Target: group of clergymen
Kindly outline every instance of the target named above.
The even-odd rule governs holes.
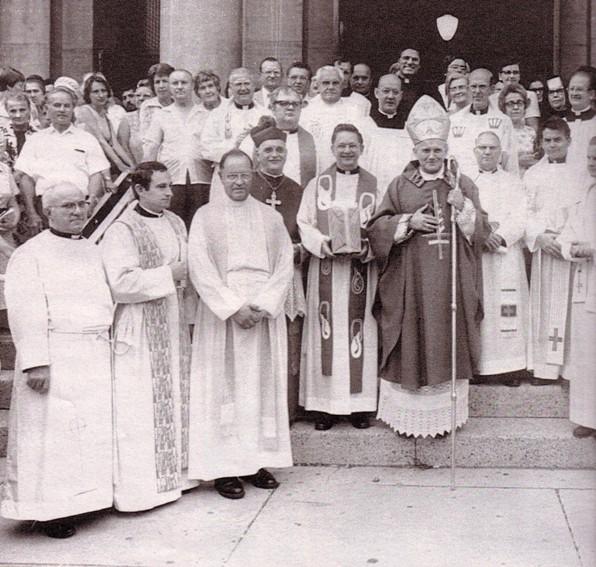
[[[244,497],[243,479],[262,489],[279,485],[267,468],[291,467],[287,378],[300,376],[299,404],[315,414],[315,429],[328,431],[342,414],[357,428],[368,428],[371,412],[404,436],[442,435],[451,431],[451,343],[457,343],[457,426],[466,422],[469,380],[531,368],[537,385],[563,377],[571,380],[571,417],[578,436],[591,436],[596,428],[596,352],[589,343],[596,317],[595,224],[596,131],[594,69],[582,68],[570,79],[569,100],[576,115],[545,117],[536,139],[544,156],[521,175],[514,122],[491,102],[491,73],[485,68],[463,73],[470,103],[450,115],[436,99],[425,95],[411,99],[407,113],[402,106],[419,66],[419,54],[405,49],[394,72],[379,78],[374,100],[341,89],[345,78],[338,66],[324,66],[316,72],[317,94],[304,103],[311,72],[302,63],[288,69],[288,85],[296,70],[306,80],[281,87],[281,64],[271,57],[262,62],[261,106],[249,70],[234,69],[228,81],[230,99],[221,98],[215,74],[199,73],[193,85],[189,72],[158,63],[151,79],[156,95],[141,104],[136,117],[142,150],[138,159],[131,154],[133,133],[118,151],[105,78],[92,74],[83,85],[85,105],[78,105],[74,79],[56,80],[41,112],[49,125],[25,138],[11,164],[31,227],[49,226],[12,252],[6,273],[5,295],[17,359],[10,415],[7,472],[0,511],[7,518],[40,521],[50,537],[67,537],[75,532],[71,516],[112,506],[121,511],[145,510],[176,499],[200,481],[214,480],[216,490],[227,499]],[[105,231],[98,246],[80,235],[103,189],[110,188],[119,162],[114,157],[128,156],[133,199]],[[506,108],[529,106],[522,88],[504,88]],[[19,94],[5,96],[9,135],[19,131],[14,110]],[[529,287],[523,243],[533,256]],[[455,337],[451,335],[451,302],[457,304]],[[456,298],[451,297],[452,267],[457,274]]]

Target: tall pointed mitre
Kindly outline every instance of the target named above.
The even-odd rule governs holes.
[[[416,101],[409,114],[406,124],[406,128],[412,140],[415,145],[423,141],[433,139],[447,140],[450,124],[447,113],[437,101],[428,95],[424,95]]]

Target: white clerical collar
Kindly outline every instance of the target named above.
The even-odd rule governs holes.
[[[358,175],[360,172],[360,168],[358,165],[355,169],[351,170],[346,170],[339,168],[336,164],[336,169],[337,173],[348,176],[353,175]]]
[[[426,181],[431,181],[443,178],[445,170],[445,166],[444,163],[438,173],[429,173],[424,171],[420,168],[419,167],[419,172],[422,178]]]
[[[379,113],[390,119],[392,119],[396,116],[397,112],[396,112],[392,114],[388,114],[382,111],[380,107],[378,109]]]
[[[135,212],[136,212],[140,215],[147,218],[159,218],[163,216],[163,211],[158,213],[153,211],[148,210],[139,203],[135,206]]]
[[[572,108],[570,108],[571,112],[576,116],[581,116],[582,114],[591,110],[591,105],[588,105],[588,106],[581,110],[579,110],[579,111]]]

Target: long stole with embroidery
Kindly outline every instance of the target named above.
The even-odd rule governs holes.
[[[156,468],[156,487],[158,494],[180,487],[176,439],[175,410],[172,369],[172,356],[167,311],[167,301],[165,297],[143,302],[144,328],[149,349],[153,397],[155,464]],[[131,214],[121,220],[131,231],[136,244],[142,269],[152,269],[163,265],[163,257],[152,232],[141,218],[135,214]]]
[[[362,393],[363,381],[363,363],[364,341],[363,331],[367,290],[367,266],[355,258],[350,261],[350,285],[348,305],[349,339],[348,349],[350,360],[350,393]],[[331,376],[333,372],[333,356],[334,324],[332,315],[333,301],[333,259],[325,258],[319,261],[319,304],[318,309],[321,334],[321,366],[323,376]],[[332,205],[335,198],[336,182],[336,170],[334,165],[317,178],[317,227],[321,233],[329,235],[329,227],[328,210]],[[370,173],[360,169],[356,194],[356,201],[360,210],[360,222],[362,239],[366,237],[364,228],[374,211],[376,200],[376,179]]]

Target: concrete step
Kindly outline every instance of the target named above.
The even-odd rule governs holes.
[[[564,418],[503,418],[476,417],[470,419],[457,433],[457,465],[464,467],[558,468],[596,469],[596,442],[595,438],[577,439],[572,435],[574,425]],[[292,426],[292,443],[295,464],[402,466],[422,466],[445,467],[450,465],[451,438],[447,437],[440,439],[414,439],[400,437],[387,426],[379,422],[367,430],[357,430],[347,423],[339,423],[327,432],[315,431],[312,423],[298,422]]]
[[[13,375],[13,370],[4,370],[3,368],[0,372],[0,409],[8,409],[10,406],[11,391],[12,387]]]
[[[596,469],[596,442],[595,438],[577,439],[572,436],[573,425],[565,418],[470,418],[467,424],[457,432],[457,464],[462,467],[497,468]],[[291,434],[295,465],[392,466],[421,466],[446,467],[450,465],[451,437],[440,439],[414,439],[400,437],[382,422],[375,422],[374,426],[366,430],[357,430],[347,423],[338,423],[329,431],[323,432],[315,431],[312,422],[297,422],[292,427]],[[6,454],[8,410],[0,410],[0,458]]]
[[[557,383],[552,385],[536,387],[526,383],[522,383],[521,387],[515,388],[492,384],[470,386],[469,398],[470,402],[470,416],[475,417],[558,417],[563,418],[568,417],[568,409],[569,405],[568,390]],[[10,407],[10,402],[13,371],[3,369],[0,373],[0,409],[6,409]]]

